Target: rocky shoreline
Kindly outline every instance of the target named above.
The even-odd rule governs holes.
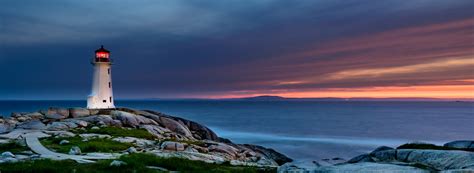
[[[367,172],[417,172],[421,173],[428,172],[438,172],[461,173],[474,172],[474,141],[464,140],[448,142],[442,146],[437,146],[433,144],[425,143],[413,143],[405,144],[395,148],[384,146],[379,147],[369,153],[360,155],[346,161],[340,158],[329,159],[324,162],[313,161],[311,162],[305,162],[287,163],[277,169],[279,173],[312,173],[335,172],[358,172],[362,173]]]
[[[0,143],[5,143],[16,141],[25,145],[26,134],[39,133],[38,138],[78,137],[85,141],[92,139],[103,138],[118,142],[132,144],[131,148],[115,153],[81,153],[79,147],[71,148],[69,155],[88,156],[94,155],[99,156],[117,156],[132,153],[148,153],[167,158],[175,157],[220,164],[226,162],[232,165],[266,167],[277,167],[293,160],[272,149],[250,144],[236,144],[227,139],[219,137],[210,129],[196,122],[150,110],[136,110],[128,108],[106,109],[97,110],[81,108],[50,108],[42,111],[23,113],[14,113],[9,117],[0,118]],[[81,131],[98,129],[111,127],[122,129],[140,129],[145,130],[154,137],[147,139],[137,137],[119,136],[114,136],[106,134],[81,133]],[[41,158],[42,154],[32,151],[25,151],[20,154],[14,155],[10,152],[3,152],[0,163],[9,162],[15,162]],[[69,141],[65,140],[58,145],[69,143]]]
[[[453,141],[440,146],[424,143],[415,143],[405,144],[395,148],[382,146],[369,153],[358,156],[348,160],[342,158],[324,159],[320,161],[304,162],[295,161],[272,149],[250,144],[236,144],[229,140],[221,137],[208,128],[196,122],[150,110],[139,110],[124,108],[96,110],[81,108],[50,108],[42,111],[22,113],[12,113],[10,117],[0,117],[0,144],[17,143],[22,147],[20,152],[1,151],[0,163],[17,163],[45,158],[56,160],[74,160],[80,163],[95,162],[102,159],[107,159],[111,160],[110,166],[126,164],[119,160],[113,160],[122,156],[137,153],[149,154],[163,158],[178,158],[201,161],[208,163],[225,164],[236,166],[244,166],[278,168],[278,173],[353,172],[474,172],[474,141]],[[69,145],[74,140],[84,142],[103,141],[105,146],[108,142],[115,145],[124,144],[127,148],[119,148],[111,152],[83,152],[84,148]],[[110,135],[107,130],[113,130],[123,132],[131,136],[117,135],[111,131]],[[61,151],[53,146],[68,146],[68,152]],[[42,146],[47,142],[49,146]],[[102,131],[107,133],[97,133]]]

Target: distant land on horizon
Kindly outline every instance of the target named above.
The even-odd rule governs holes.
[[[273,95],[262,95],[258,96],[251,97],[229,98],[159,98],[143,99],[146,100],[205,100],[228,101],[460,101],[464,102],[465,101],[470,102],[474,101],[474,99],[464,98],[420,98],[416,97],[410,98],[399,97],[395,98],[381,98],[359,97],[349,98],[327,97],[305,98],[294,98],[284,97]],[[139,99],[129,99],[132,100],[141,100]],[[123,100],[129,100],[128,98]]]

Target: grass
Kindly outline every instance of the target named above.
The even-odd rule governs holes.
[[[90,129],[90,128],[83,130],[77,130],[74,132],[81,133],[91,133],[102,134],[106,134],[110,135],[114,137],[132,137],[148,139],[156,139],[156,137],[149,133],[147,130],[143,129],[128,129],[117,127],[103,127],[99,129]]]
[[[1,144],[0,145],[0,153],[7,151],[9,151],[13,153],[19,153],[23,151],[28,151],[29,149],[28,147],[24,146],[21,145],[14,141],[10,141],[12,142]]]
[[[153,155],[149,154],[138,154],[126,155],[122,156],[120,159],[129,164],[137,167],[146,166],[156,166],[168,169],[168,170],[181,172],[204,173],[257,173],[276,172],[276,170],[271,168],[263,169],[254,167],[236,166],[232,166],[228,164],[215,164],[207,163],[200,161],[194,161],[185,159],[177,158],[165,158],[157,157]]]
[[[399,149],[424,149],[441,150],[456,150],[469,151],[473,152],[474,150],[474,149],[469,149],[455,148],[451,147],[439,146],[432,144],[428,144],[410,143],[406,143],[408,144],[404,144],[396,148]]]
[[[72,146],[78,146],[81,150],[83,152],[112,152],[123,151],[134,145],[127,143],[123,143],[115,141],[108,139],[104,139],[96,138],[90,139],[87,141],[85,143],[81,137],[70,137],[68,138],[47,138],[41,139],[41,143],[48,148],[52,149],[58,152],[64,153],[68,153]],[[61,140],[67,140],[71,143],[60,145],[59,144]]]
[[[194,161],[177,158],[163,158],[148,154],[133,154],[129,155],[124,155],[118,159],[125,162],[128,164],[118,167],[110,167],[111,160],[104,160],[91,164],[79,164],[73,161],[63,161],[41,160],[13,163],[0,164],[0,170],[2,173],[9,172],[22,172],[26,173],[39,172],[48,172],[55,173],[70,172],[81,173],[92,172],[105,173],[120,172],[118,173],[127,172],[138,172],[142,173],[157,172],[161,171],[146,168],[146,166],[158,166],[173,171],[178,171],[184,173],[261,173],[271,173],[276,172],[276,168],[265,168],[267,169],[253,167],[233,166],[226,164],[212,164],[199,161]]]
[[[133,172],[146,173],[159,173],[159,171],[148,169],[144,167],[123,166],[119,167],[110,167],[109,165],[111,161],[109,160],[98,161],[98,162],[91,164],[79,164],[74,161],[70,160],[56,161],[45,159],[43,160],[38,160],[22,162],[12,163],[8,163],[0,164],[0,172],[5,173],[87,173],[91,172],[102,173],[129,173]]]

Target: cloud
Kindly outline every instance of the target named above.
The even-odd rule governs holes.
[[[42,2],[32,1],[0,1],[0,78],[4,81],[0,87],[0,98],[57,96],[83,98],[89,90],[92,67],[87,63],[97,46],[103,44],[111,51],[116,63],[114,67],[114,88],[118,97],[182,97],[195,95],[208,96],[225,95],[230,93],[243,94],[326,91],[337,88],[348,89],[384,87],[404,87],[424,85],[466,85],[466,81],[473,79],[472,64],[466,60],[473,54],[473,14],[471,9],[474,1],[464,0],[449,2],[440,0],[428,1],[421,0],[400,2],[399,0],[373,1],[367,0],[325,1],[303,0],[288,1],[282,0],[227,0],[193,1],[115,0],[93,1],[54,0]]]
[[[242,68],[251,69],[247,71],[236,71],[238,76],[248,76],[247,81],[255,81],[255,83],[247,83],[247,86],[258,88],[281,88],[296,89],[329,87],[346,87],[351,88],[369,86],[403,85],[407,86],[444,81],[449,80],[470,79],[474,78],[474,67],[472,54],[474,45],[472,31],[474,24],[473,18],[458,21],[422,26],[404,28],[368,35],[342,39],[312,46],[305,50],[242,65],[236,65],[234,69]]]
[[[420,64],[410,65],[395,67],[364,69],[357,69],[349,70],[333,73],[328,76],[328,80],[340,80],[349,79],[372,78],[383,78],[389,76],[398,75],[415,74],[424,73],[443,72],[448,71],[453,69],[466,68],[474,69],[474,56],[468,56],[468,57],[457,59],[459,58],[455,58]]]

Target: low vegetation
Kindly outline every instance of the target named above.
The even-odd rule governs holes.
[[[70,160],[57,161],[46,159],[39,160],[29,161],[13,163],[8,163],[0,164],[0,171],[3,173],[66,173],[88,173],[92,172],[101,173],[129,173],[133,172],[148,173],[161,173],[160,171],[152,170],[145,167],[136,167],[130,166],[112,167],[108,165],[112,162],[108,160],[99,161],[95,163],[91,164],[80,164],[74,161]]]
[[[91,133],[102,134],[106,134],[110,135],[114,137],[132,137],[148,139],[156,139],[156,137],[149,133],[147,130],[143,129],[129,129],[117,127],[104,127],[97,129],[93,129],[89,128],[84,130],[79,129],[74,132],[81,133]]]
[[[171,171],[178,171],[184,173],[238,173],[265,173],[276,172],[276,169],[272,168],[258,168],[254,167],[232,166],[228,164],[214,164],[177,158],[163,158],[148,154],[132,154],[123,156],[118,159],[128,164],[117,167],[113,167],[109,166],[112,160],[105,160],[90,164],[79,164],[73,161],[63,161],[41,160],[13,163],[0,164],[0,172],[23,172],[27,173],[32,172],[49,172],[53,173],[58,172],[74,172],[78,173],[87,172],[97,172],[101,173],[118,172],[138,172],[142,173],[155,172],[160,172],[159,170],[147,168],[150,166],[164,168]]]
[[[125,150],[134,145],[127,143],[123,143],[115,141],[108,139],[94,138],[87,141],[83,141],[82,137],[70,137],[68,138],[47,138],[41,139],[41,143],[48,148],[62,153],[66,153],[74,146],[78,146],[82,152],[116,152]],[[62,145],[59,144],[61,140],[66,140],[70,142]]]
[[[0,152],[10,151],[10,152],[14,153],[18,153],[20,152],[29,150],[29,148],[25,146],[21,145],[18,143],[14,141],[11,141],[11,142],[0,144]]]
[[[456,150],[469,151],[473,152],[474,150],[474,149],[455,148],[452,147],[440,146],[432,144],[414,143],[406,143],[408,144],[404,144],[396,148],[399,149],[424,149],[441,150]]]

